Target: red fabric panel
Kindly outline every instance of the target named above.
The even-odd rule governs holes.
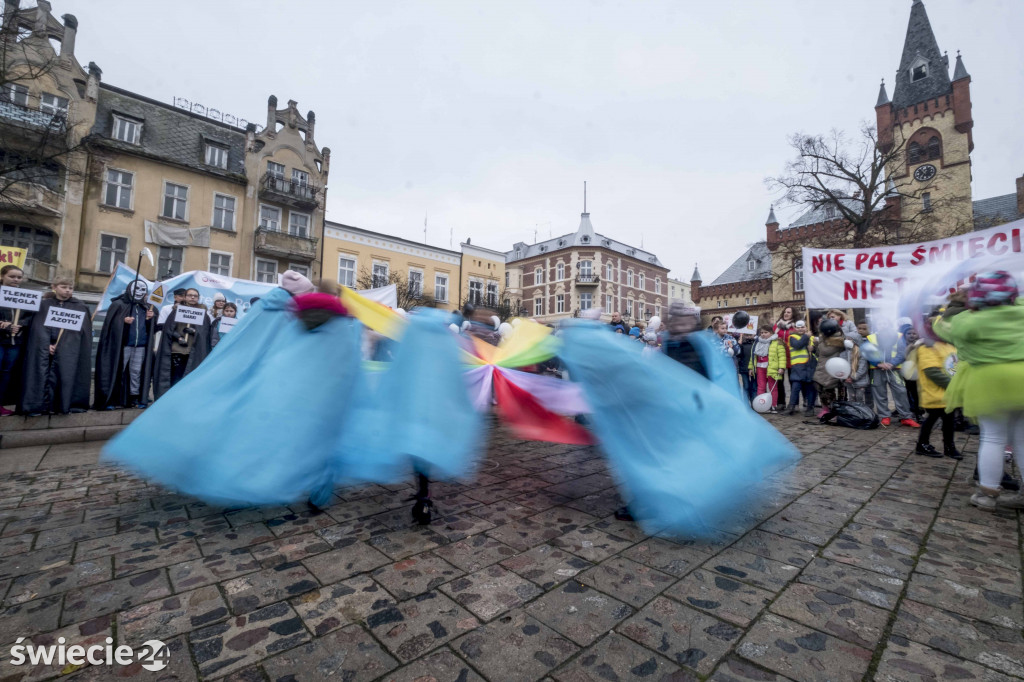
[[[493,373],[493,382],[499,415],[517,437],[527,440],[534,440],[570,444],[590,445],[596,442],[590,432],[572,420],[547,410],[527,392],[507,380],[497,368]]]

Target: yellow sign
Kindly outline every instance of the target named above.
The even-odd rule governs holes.
[[[0,245],[0,266],[9,265],[14,265],[20,268],[24,268],[27,250],[22,248]]]
[[[156,289],[151,293],[149,295],[148,299],[150,303],[158,305],[162,305],[164,298],[163,285],[158,285]]]

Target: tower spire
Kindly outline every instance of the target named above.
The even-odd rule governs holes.
[[[970,76],[965,67],[959,50],[958,49],[953,77],[954,82],[965,78],[969,78]]]
[[[885,86],[884,77],[881,82],[879,94],[878,99],[876,103],[876,107],[885,105],[891,103],[889,98]]]
[[[952,89],[949,74],[948,56],[944,56],[939,48],[922,0],[913,0],[904,46],[896,79],[892,103],[897,108],[904,108],[931,99],[950,94]]]

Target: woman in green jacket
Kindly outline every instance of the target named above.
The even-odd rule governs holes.
[[[1018,469],[1024,470],[1024,341],[1024,306],[1018,305],[1019,292],[1013,277],[1006,271],[980,274],[969,288],[964,302],[962,296],[954,298],[941,319],[934,324],[935,334],[956,346],[960,362],[945,394],[947,412],[961,407],[965,416],[977,419],[981,432],[978,459],[979,491],[972,496],[971,503],[980,508],[992,510],[997,507],[1024,508],[1024,496],[1000,494],[1000,482],[1003,472],[1003,454],[1006,443],[1012,443]]]

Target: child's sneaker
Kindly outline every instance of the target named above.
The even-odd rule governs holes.
[[[901,419],[900,422],[901,425],[913,428],[920,428],[921,425],[913,419]]]
[[[886,417],[880,420],[881,425],[886,427],[890,426],[891,422],[890,418]]]
[[[775,407],[771,407],[768,412],[770,414],[777,414],[778,412],[776,408]]]
[[[994,510],[997,506],[997,498],[980,491],[975,493],[974,493],[970,499],[971,504],[979,508],[986,510]]]
[[[997,505],[1002,508],[1013,509],[1024,509],[1024,495],[1018,492],[1018,493],[1011,495],[1005,493],[1000,495],[996,500]]]

